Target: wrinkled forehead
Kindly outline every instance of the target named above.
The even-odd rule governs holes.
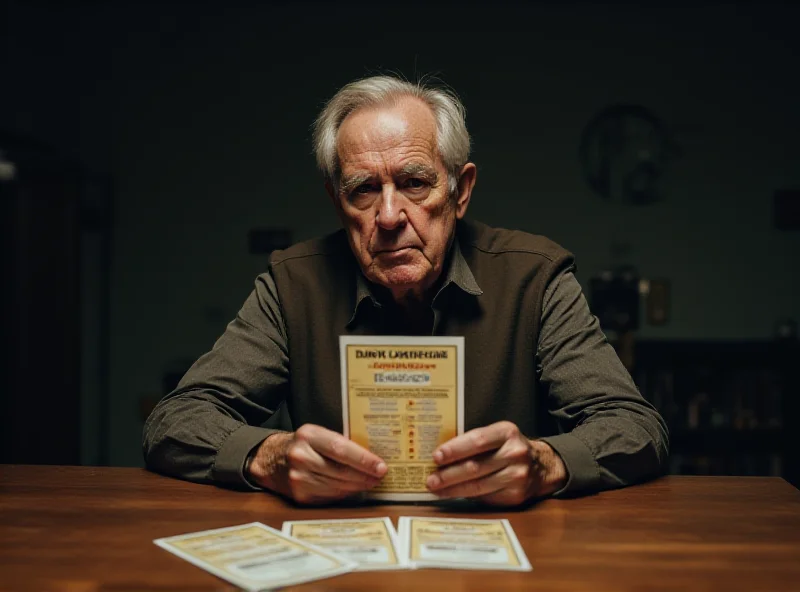
[[[385,152],[397,148],[407,147],[427,151],[434,156],[437,152],[437,131],[435,118],[429,107],[417,98],[407,98],[390,105],[361,108],[347,116],[340,127],[337,137],[337,153],[341,164],[355,155],[378,152]]]

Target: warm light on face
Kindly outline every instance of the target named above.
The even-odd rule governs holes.
[[[431,111],[422,101],[407,99],[393,106],[359,110],[346,118],[338,132],[338,154],[341,171],[340,188],[335,200],[339,214],[347,231],[351,247],[367,279],[389,289],[398,301],[410,292],[420,298],[436,281],[441,274],[458,215],[453,199],[447,194],[447,174],[437,150],[436,121]]]

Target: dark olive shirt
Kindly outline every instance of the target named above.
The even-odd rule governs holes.
[[[552,435],[525,433],[549,443],[564,461],[569,479],[561,494],[621,487],[664,472],[668,455],[668,432],[662,417],[641,395],[592,315],[574,274],[570,258],[568,264],[554,272],[543,291],[539,326],[530,330],[539,337],[529,363],[535,366],[536,393],[547,400],[545,406],[558,431]],[[153,470],[189,480],[250,487],[242,472],[246,455],[276,429],[264,426],[282,403],[291,397],[292,363],[284,308],[272,267],[257,279],[255,289],[213,348],[193,365],[175,390],[158,404],[146,422],[143,443],[146,465]],[[455,239],[439,293],[449,289],[480,299],[483,292]],[[381,291],[356,272],[349,328],[367,306],[381,308],[392,307]],[[396,323],[380,326],[381,334],[421,333]],[[438,311],[432,308],[429,334],[437,334]],[[340,377],[331,375],[326,379],[338,385]],[[308,318],[307,323],[325,322],[324,318]]]

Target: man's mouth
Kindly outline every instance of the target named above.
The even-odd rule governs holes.
[[[406,252],[410,252],[412,250],[416,247],[399,247],[401,248],[387,249],[382,249],[377,251],[375,255],[397,255],[402,254]]]

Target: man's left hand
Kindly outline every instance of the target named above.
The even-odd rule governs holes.
[[[474,429],[452,439],[438,447],[432,455],[439,469],[427,478],[427,488],[441,498],[465,497],[496,505],[518,505],[530,499],[550,495],[563,487],[567,480],[566,468],[560,456],[546,442],[526,439],[516,425],[508,421],[502,421],[485,427]]]

